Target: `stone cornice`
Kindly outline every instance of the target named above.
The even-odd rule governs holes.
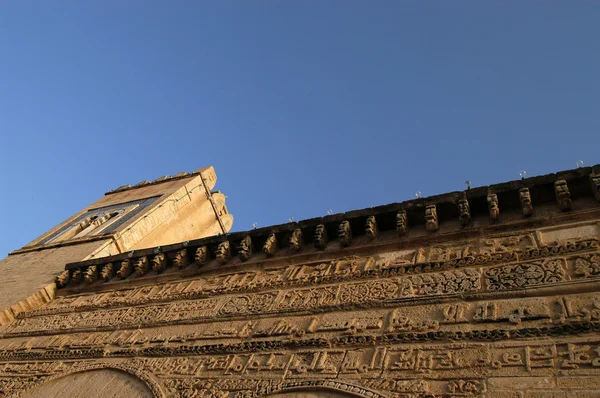
[[[100,268],[111,262],[117,267],[123,262],[130,261],[132,266],[143,257],[164,253],[168,267],[173,266],[185,267],[192,264],[209,269],[223,266],[238,256],[242,262],[236,261],[236,269],[252,257],[253,252],[265,261],[272,257],[277,260],[287,257],[308,254],[312,257],[321,258],[331,252],[331,247],[338,248],[338,255],[350,255],[358,247],[368,248],[393,241],[397,247],[408,241],[432,242],[438,239],[458,239],[480,235],[486,231],[500,231],[504,229],[529,228],[550,222],[555,222],[568,214],[569,221],[588,211],[597,211],[600,165],[596,165],[530,178],[402,202],[252,230],[216,236],[66,265],[59,287],[69,284],[71,274],[77,270],[84,273],[91,265]],[[425,234],[410,238],[410,229],[428,230]],[[538,217],[535,211],[536,207],[544,207],[544,214]],[[515,214],[521,214],[520,219],[515,218]],[[502,217],[508,213],[512,217]],[[390,241],[392,232],[395,237]]]
[[[113,308],[123,306],[133,306],[143,304],[167,302],[180,299],[197,299],[213,297],[234,293],[250,293],[268,289],[279,289],[309,287],[316,284],[321,285],[333,283],[375,279],[389,277],[420,274],[426,274],[470,267],[486,267],[502,263],[507,264],[521,264],[553,257],[570,253],[580,253],[599,250],[600,242],[597,237],[588,239],[572,240],[546,247],[502,252],[469,255],[451,260],[410,263],[391,264],[383,268],[371,265],[373,259],[369,257],[364,258],[356,257],[339,258],[329,262],[320,261],[309,263],[302,263],[287,269],[280,269],[274,282],[265,283],[249,282],[232,288],[227,282],[215,287],[210,283],[204,288],[194,292],[187,291],[179,294],[173,294],[162,296],[156,292],[156,297],[146,295],[139,302],[132,297],[123,303],[113,299],[108,302],[95,302],[88,307],[77,305],[77,310],[93,310],[103,308]],[[302,269],[322,264],[340,264],[354,262],[359,266],[357,270],[339,275],[334,273],[326,275],[314,276],[310,278],[298,278],[295,274]],[[57,314],[72,311],[72,307],[68,306],[64,308],[46,308],[19,314],[19,317],[31,317],[43,314]],[[174,287],[178,280],[157,285],[166,290]],[[258,276],[266,277],[264,271],[256,270],[250,272]],[[145,288],[127,286],[127,291],[133,292]],[[200,282],[197,278],[190,281]],[[115,284],[110,286],[115,289]],[[271,271],[270,277],[274,276]]]
[[[124,185],[105,193],[105,196],[121,192],[159,184],[166,182],[170,182],[176,180],[193,177],[201,174],[202,171],[209,169],[209,167],[205,167],[190,173],[186,172],[182,172],[172,176],[164,176],[160,177],[155,180],[151,181],[144,180],[132,186],[129,184]]]

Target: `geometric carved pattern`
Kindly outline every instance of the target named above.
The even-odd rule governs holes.
[[[66,284],[69,279],[91,282],[101,277],[111,283],[91,285],[83,294],[66,289],[46,305],[27,312],[15,312],[15,319],[0,327],[0,392],[13,395],[85,369],[119,369],[141,378],[156,396],[241,398],[266,396],[289,397],[299,393],[327,396],[463,398],[513,396],[529,397],[532,380],[576,385],[582,397],[596,391],[600,376],[600,255],[598,226],[588,220],[572,222],[562,231],[559,219],[548,229],[511,229],[488,221],[498,217],[497,199],[491,195],[471,202],[455,197],[443,206],[407,208],[416,223],[425,216],[429,231],[438,230],[438,210],[443,220],[459,217],[463,229],[460,240],[447,239],[446,226],[437,234],[415,229],[409,238],[396,238],[407,233],[407,213],[392,207],[393,218],[382,218],[380,232],[372,215],[361,219],[366,237],[348,221],[337,221],[337,238],[343,248],[328,244],[325,223],[315,227],[311,248],[302,249],[302,229],[255,238],[250,234],[229,240],[216,239],[180,248],[113,261],[114,266],[87,264],[59,276],[57,284]],[[150,267],[161,276],[120,281],[112,277],[116,270],[122,279],[135,271],[139,275],[149,272]],[[470,213],[482,208],[488,230],[475,231],[479,221]],[[276,257],[277,238],[289,239],[290,245]],[[169,264],[182,268],[194,261],[198,267],[181,271],[168,269]],[[507,221],[521,219],[522,206],[517,214],[505,211]],[[215,257],[222,267],[209,260],[214,249]],[[253,254],[253,241],[263,249]],[[533,226],[535,219],[517,221]],[[576,213],[556,213],[565,218]],[[550,206],[539,206],[540,215]],[[507,380],[500,391],[498,380]],[[565,197],[561,187],[555,195]],[[576,222],[586,226],[574,228]]]

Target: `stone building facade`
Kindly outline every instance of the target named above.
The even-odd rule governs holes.
[[[39,270],[38,278],[3,296],[5,310],[0,328],[0,395],[32,397],[120,396],[141,397],[391,397],[586,398],[600,395],[600,166],[595,166],[308,220],[227,234],[232,220],[221,201],[217,207],[209,183],[199,197],[181,195],[200,210],[187,212],[173,204],[173,192],[196,185],[203,173],[129,188],[107,195],[132,195],[91,207],[1,262],[0,268]],[[114,235],[107,241],[97,228],[110,229],[111,219],[129,214],[131,202],[157,196],[138,192],[143,189],[161,190],[164,184],[174,184],[161,197],[106,233]],[[150,210],[166,200],[162,207],[171,211],[156,223],[143,224]],[[46,286],[48,271],[58,277],[54,284]],[[95,243],[89,253],[75,247]],[[62,249],[61,255],[43,253]]]

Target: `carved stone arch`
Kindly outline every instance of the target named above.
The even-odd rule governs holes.
[[[47,377],[43,378],[41,382],[33,385],[29,388],[16,394],[20,397],[37,397],[36,392],[38,392],[50,383],[65,379],[71,376],[88,372],[100,371],[104,370],[122,373],[139,382],[147,391],[153,398],[166,398],[166,394],[161,386],[153,376],[134,367],[123,363],[89,363],[87,364],[75,365],[67,371]],[[60,398],[70,398],[62,394]]]
[[[353,397],[370,398],[386,398],[386,396],[376,391],[363,387],[341,381],[333,380],[305,380],[303,381],[289,381],[285,383],[278,390],[267,396],[270,398],[314,398],[318,397],[347,398]]]

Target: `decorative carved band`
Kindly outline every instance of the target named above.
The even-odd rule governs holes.
[[[58,298],[47,307],[18,315],[22,317],[56,314],[77,310],[87,310],[163,302],[173,300],[205,298],[221,294],[249,292],[265,289],[306,286],[316,283],[324,284],[336,282],[416,274],[426,275],[432,272],[437,272],[478,265],[490,265],[501,262],[522,263],[557,255],[597,249],[599,245],[598,239],[571,240],[547,247],[465,255],[455,259],[412,264],[404,260],[394,260],[389,264],[369,258],[358,258],[340,259],[325,263],[299,265],[275,270],[242,272],[238,274],[210,277],[183,282],[168,283],[150,288],[144,287],[97,294],[93,296],[70,296]],[[508,286],[505,276],[496,282],[493,273],[504,274],[514,271],[523,273],[525,269],[536,269],[540,272],[539,267],[511,265],[503,270],[495,269],[487,271],[486,275],[490,283],[488,287],[492,290],[503,290],[502,284]],[[557,268],[556,281],[566,279]],[[516,278],[513,287],[518,287],[522,279]],[[598,274],[599,270],[589,276]],[[584,259],[578,262],[583,264]]]

